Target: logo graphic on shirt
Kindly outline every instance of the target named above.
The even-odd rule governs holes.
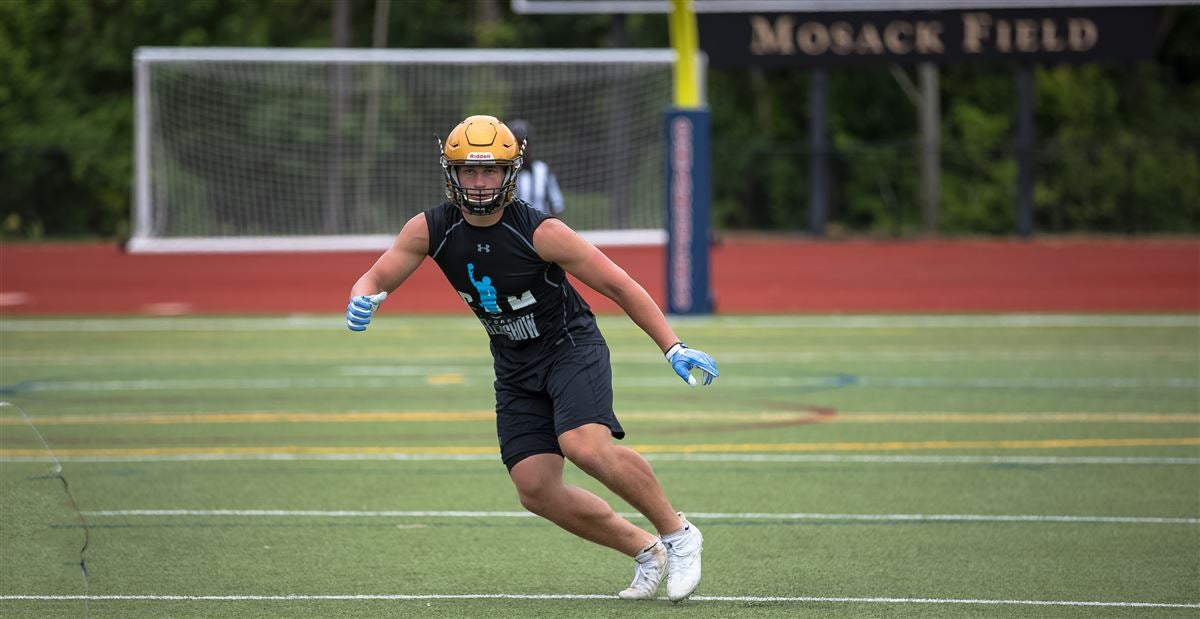
[[[477,252],[484,253],[490,253],[491,249],[489,244],[477,244]]]
[[[479,294],[480,298],[480,303],[488,313],[499,314],[501,311],[497,303],[497,290],[491,283],[492,281],[490,276],[482,276],[480,280],[476,280],[474,274],[475,265],[469,262],[467,266],[469,279]]]
[[[527,314],[516,317],[494,317],[488,316],[480,319],[488,335],[503,335],[514,341],[521,341],[533,339],[540,336],[533,314]]]

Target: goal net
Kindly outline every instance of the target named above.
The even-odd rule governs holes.
[[[136,53],[136,160],[133,234],[127,247],[134,252],[209,251],[288,251],[386,248],[408,218],[445,200],[437,140],[469,114],[492,114],[504,120],[526,119],[532,127],[528,154],[549,164],[565,196],[564,221],[597,244],[660,244],[664,242],[664,111],[671,105],[673,50],[392,50],[213,48],[139,48]]]

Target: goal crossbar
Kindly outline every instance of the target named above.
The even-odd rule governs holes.
[[[360,48],[258,48],[236,47],[138,47],[134,53],[134,64],[145,62],[225,62],[310,63],[333,64],[343,63],[366,64],[428,63],[463,64],[539,63],[544,64],[595,64],[618,63],[641,64],[670,64],[676,60],[675,50],[667,48],[580,49],[386,49]]]

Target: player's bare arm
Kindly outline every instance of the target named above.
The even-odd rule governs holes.
[[[428,252],[429,245],[428,230],[424,213],[419,213],[408,221],[397,236],[390,248],[382,254],[370,269],[360,277],[351,289],[351,296],[372,295],[381,292],[392,292],[404,282],[421,264]]]
[[[371,268],[359,278],[353,286],[346,313],[347,327],[355,333],[366,330],[374,314],[386,297],[406,280],[419,266],[428,251],[428,231],[425,216],[422,212],[409,220],[398,235],[390,248],[384,252]]]
[[[533,236],[534,248],[543,259],[556,263],[568,273],[594,290],[617,303],[634,322],[647,333],[664,352],[671,348],[679,339],[658,306],[644,288],[602,252],[558,219],[548,219],[538,227]]]

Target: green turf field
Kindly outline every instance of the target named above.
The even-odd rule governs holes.
[[[665,600],[625,603],[614,596],[633,577],[632,560],[583,542],[522,511],[496,453],[489,359],[483,329],[471,317],[411,317],[383,314],[364,335],[347,332],[340,316],[261,318],[1,319],[0,327],[0,584],[0,616],[195,617],[303,616],[536,617],[1200,617],[1200,317],[1192,315],[1092,316],[735,316],[674,320],[681,337],[716,357],[723,376],[710,388],[690,389],[675,377],[650,341],[624,317],[600,317],[613,351],[616,404],[631,445],[648,456],[673,502],[705,533],[704,578],[693,599],[677,607]],[[631,511],[602,487],[568,466],[568,479]]]

